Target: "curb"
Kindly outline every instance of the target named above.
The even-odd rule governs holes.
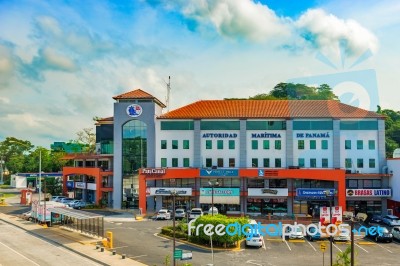
[[[376,245],[376,243],[365,241],[361,241],[356,244],[363,245]]]

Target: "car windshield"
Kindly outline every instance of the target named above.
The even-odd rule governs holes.
[[[176,210],[176,213],[183,213],[183,210]]]
[[[160,210],[159,213],[166,213],[168,211],[164,210]]]
[[[200,215],[201,211],[199,210],[192,210],[191,213],[199,213]]]

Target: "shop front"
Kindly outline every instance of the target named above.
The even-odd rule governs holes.
[[[195,206],[195,199],[193,196],[192,188],[172,187],[148,187],[147,190],[147,197],[154,197],[154,206],[153,206],[155,210],[166,209],[173,210],[173,194],[175,194],[175,209],[182,208],[186,210],[190,210],[191,208]]]
[[[360,213],[373,214],[381,214],[385,212],[387,208],[387,198],[390,198],[392,196],[392,192],[390,188],[385,189],[346,189],[346,195],[347,199],[346,203],[347,207],[347,210],[353,212],[356,216],[360,211]]]
[[[296,188],[296,196],[293,202],[293,214],[300,215],[308,215],[314,218],[320,218],[320,213],[321,207],[329,207],[330,203],[333,207],[335,204],[335,196],[337,193],[334,188]],[[330,194],[332,196],[326,196]]]
[[[252,215],[268,215],[268,214],[281,216],[287,214],[287,210],[288,200],[287,202],[288,194],[288,188],[249,188],[246,207],[246,213]]]
[[[240,188],[229,188],[220,187],[216,188],[200,188],[200,196],[199,200],[200,206],[204,211],[208,211],[212,204],[218,209],[219,213],[226,214],[240,214]]]

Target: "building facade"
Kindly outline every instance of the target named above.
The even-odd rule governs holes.
[[[330,200],[349,211],[374,213],[387,212],[387,198],[391,197],[392,191],[389,186],[390,176],[387,172],[385,156],[385,145],[384,116],[334,101],[314,100],[310,101],[264,100],[217,100],[199,101],[166,113],[161,113],[165,105],[153,96],[141,90],[135,90],[115,97],[113,118],[98,120],[96,134],[99,157],[103,151],[112,150],[112,189],[108,195],[108,204],[114,208],[141,208],[142,212],[154,212],[161,208],[172,208],[171,190],[176,192],[176,204],[187,209],[198,207],[208,210],[212,201],[220,212],[233,215],[251,213],[255,215],[272,214],[303,214],[318,215],[320,206],[327,206]],[[321,193],[332,190],[336,192],[334,198]]]

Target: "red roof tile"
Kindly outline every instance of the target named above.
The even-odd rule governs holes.
[[[164,108],[166,107],[165,104],[158,100],[157,98],[150,94],[140,89],[138,89],[118,95],[113,97],[114,100],[127,99],[152,99],[162,107]]]
[[[382,118],[386,117],[376,113],[338,102],[334,100],[203,100],[188,105],[169,112],[158,117],[162,119],[197,119],[246,118],[338,118]]]

